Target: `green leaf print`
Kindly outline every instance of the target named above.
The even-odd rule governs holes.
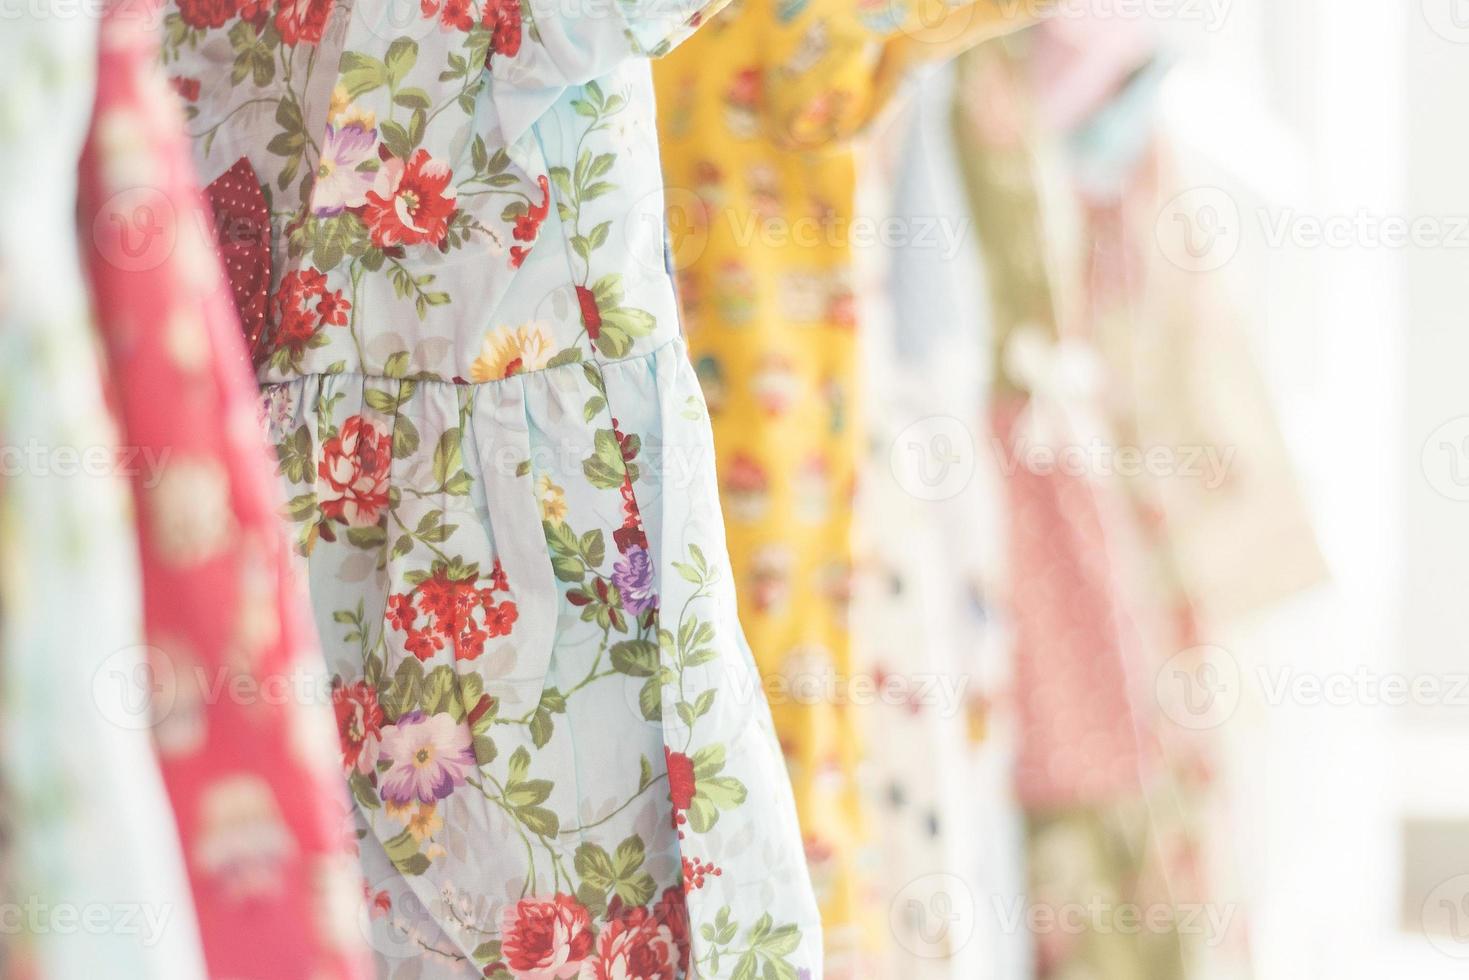
[[[626,470],[622,454],[615,435],[611,429],[600,429],[595,433],[593,454],[583,462],[583,472],[590,483],[600,489],[613,489],[621,487]]]
[[[659,649],[652,641],[644,639],[622,640],[611,647],[612,666],[619,672],[636,677],[651,677],[657,672],[659,661]]]

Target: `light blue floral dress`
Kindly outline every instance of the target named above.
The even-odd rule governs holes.
[[[185,100],[205,182],[247,162],[268,198],[272,221],[270,299],[257,324],[242,305],[265,390],[263,402],[327,655],[370,908],[365,920],[385,978],[507,976],[534,978],[820,977],[820,936],[787,779],[757,675],[736,621],[704,401],[685,354],[664,255],[662,199],[648,62],[698,25],[704,0],[549,2],[508,0],[362,0],[352,3],[173,0],[164,24],[168,69]],[[255,270],[230,269],[246,285]]]

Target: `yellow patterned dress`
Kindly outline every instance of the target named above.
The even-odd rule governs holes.
[[[710,408],[742,621],[758,664],[791,772],[812,874],[822,905],[829,977],[862,975],[863,955],[886,930],[887,904],[863,884],[863,832],[856,778],[860,750],[851,711],[867,689],[853,679],[846,612],[853,552],[851,510],[855,465],[861,446],[852,248],[878,233],[856,210],[854,141],[916,62],[943,58],[1009,26],[998,4],[950,5],[937,0],[737,0],[695,37],[654,66],[672,247],[691,350]]]

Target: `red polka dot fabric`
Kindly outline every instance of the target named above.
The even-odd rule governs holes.
[[[1105,496],[1084,476],[1014,466],[1005,478],[1010,528],[1007,551],[1015,636],[1015,683],[1018,722],[1017,795],[1025,807],[1036,808],[1102,804],[1138,795],[1146,746],[1153,744],[1134,705],[1144,652],[1119,584],[1125,579],[1117,569],[1106,537]],[[991,410],[993,429],[1012,458],[1020,459],[1017,435],[1026,399],[1000,399]]]
[[[247,158],[242,158],[207,186],[206,195],[213,213],[213,224],[220,257],[232,292],[250,356],[257,360],[262,349],[261,339],[265,331],[270,277],[270,231],[268,206],[254,170]]]

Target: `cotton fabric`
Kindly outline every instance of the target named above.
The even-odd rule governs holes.
[[[596,16],[572,16],[555,5],[426,3],[409,17],[386,0],[227,9],[178,0],[166,23],[169,71],[190,95],[197,164],[209,181],[246,160],[265,192],[272,217],[272,300],[258,355],[266,418],[328,661],[380,976],[821,976],[820,936],[784,768],[735,609],[715,485],[706,410],[683,346],[665,256],[648,56],[664,53],[707,15],[699,3],[613,4]]]

